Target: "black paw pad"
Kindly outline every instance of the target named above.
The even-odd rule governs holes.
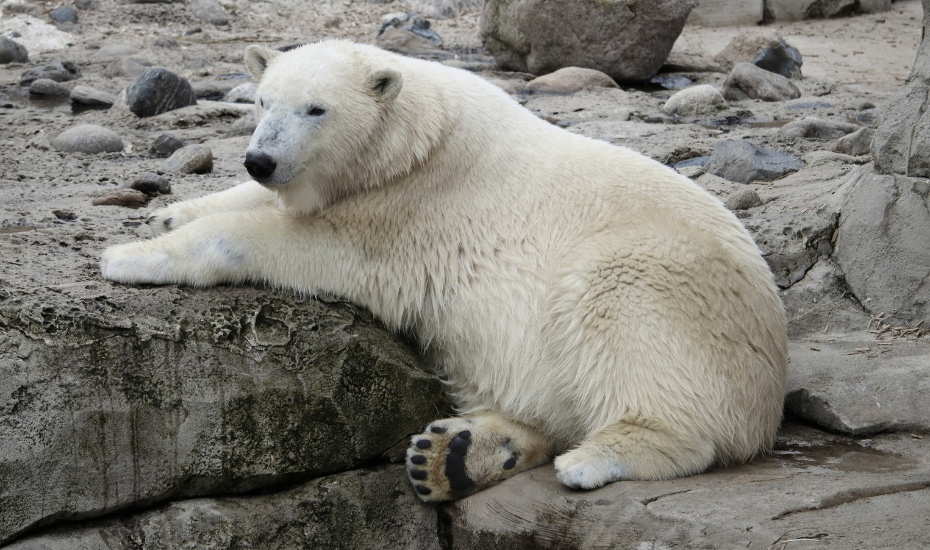
[[[425,480],[427,477],[427,472],[423,470],[411,469],[410,468],[409,473],[411,478],[417,480]]]
[[[173,218],[168,217],[170,218],[166,218],[163,222],[163,226],[164,225],[169,228],[173,220]]]
[[[471,435],[470,431],[464,430],[466,431],[462,431],[457,435],[460,437],[464,439],[470,439]]]
[[[432,446],[430,441],[425,439],[421,439],[416,442],[416,446],[421,449],[428,449]]]
[[[474,483],[467,475],[465,471],[465,457],[470,441],[461,437],[455,437],[449,445],[450,452],[446,458],[445,470],[445,474],[453,491],[460,491],[468,489],[472,487]]]
[[[411,456],[410,461],[414,464],[418,465],[422,465],[426,463],[426,459],[424,456],[420,455],[415,455]]]
[[[516,457],[510,457],[503,465],[503,469],[505,470],[509,470],[514,468],[516,464],[517,460]]]
[[[447,430],[446,428],[438,426],[433,426],[430,431],[433,433],[441,434],[446,432]]]
[[[421,485],[416,485],[415,488],[418,493],[425,496],[431,494],[432,491],[428,488]]]

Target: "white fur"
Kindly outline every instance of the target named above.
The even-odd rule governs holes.
[[[530,114],[500,89],[467,72],[346,42],[323,42],[280,54],[252,47],[245,59],[259,81],[259,126],[249,148],[279,154],[287,181],[271,181],[265,189],[253,182],[156,213],[156,229],[176,229],[155,239],[108,248],[100,262],[104,277],[121,282],[206,286],[224,282],[262,281],[304,292],[332,292],[368,308],[391,328],[412,330],[437,355],[463,413],[491,411],[540,431],[564,455],[556,461],[563,482],[590,488],[618,479],[659,479],[700,472],[714,462],[743,461],[770,447],[780,422],[787,361],[785,318],[769,269],[746,231],[732,213],[688,179],[637,153],[566,132]],[[393,71],[402,75],[391,96],[372,82]],[[316,119],[299,114],[319,103],[327,112]]]

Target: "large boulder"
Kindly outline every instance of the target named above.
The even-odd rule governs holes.
[[[571,66],[596,69],[619,81],[647,80],[656,74],[669,54],[694,4],[694,0],[575,0],[567,2],[554,2],[547,0],[488,0],[481,11],[481,33],[483,41],[502,68],[540,75]]]
[[[922,0],[923,10],[923,38],[919,46],[915,62],[906,81],[888,104],[881,122],[872,140],[871,150],[876,166],[880,172],[889,174],[893,173],[916,177],[930,177],[930,103],[930,40],[927,31],[930,26],[930,0]]]
[[[388,333],[365,312],[343,302],[322,302],[285,291],[246,287],[201,290],[175,287],[135,288],[102,281],[94,260],[102,246],[90,232],[76,233],[61,226],[54,234],[31,231],[27,250],[13,254],[10,239],[0,243],[3,291],[0,295],[0,544],[36,527],[61,521],[87,518],[175,499],[252,491],[370,464],[435,418],[448,413],[449,402],[440,379],[422,368],[412,347]],[[126,234],[107,243],[135,238]]]
[[[915,325],[921,321],[930,327],[930,212],[930,184],[925,179],[891,175],[878,175],[864,168],[855,173],[844,203],[841,207],[842,217],[837,239],[835,257],[846,278],[849,288],[863,306],[874,315],[885,314],[889,319],[888,323]]]

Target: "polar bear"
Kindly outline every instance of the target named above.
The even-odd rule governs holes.
[[[407,458],[408,473],[418,495],[425,501],[454,500],[554,458],[559,480],[571,488],[592,489],[617,480],[657,480],[700,473],[713,464],[745,461],[771,447],[781,419],[787,360],[786,319],[770,270],[738,219],[692,181],[635,152],[564,131],[534,116],[501,90],[469,72],[344,41],[324,41],[283,53],[255,46],[246,49],[245,64],[259,84],[255,109],[258,122],[244,161],[253,180],[218,193],[164,207],[150,218],[157,238],[108,248],[100,261],[104,278],[128,284],[180,284],[203,287],[223,283],[263,282],[308,293],[331,292],[369,309],[391,329],[411,331],[437,358],[459,408],[459,416],[435,421],[413,439]]]

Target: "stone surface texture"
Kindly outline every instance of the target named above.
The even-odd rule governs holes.
[[[779,130],[779,134],[784,137],[797,138],[801,137],[805,138],[825,140],[834,140],[838,139],[862,129],[861,126],[847,122],[824,119],[813,117],[806,118],[788,123]]]
[[[647,80],[658,72],[679,35],[694,4],[693,0],[622,0],[607,2],[588,0],[561,3],[544,0],[487,0],[481,11],[481,32],[483,41],[502,68],[540,75],[571,66],[600,70],[615,80]]]
[[[737,183],[747,183],[758,180],[766,181],[778,178],[788,173],[802,169],[805,165],[803,161],[793,156],[757,146],[745,141],[722,140],[716,145],[710,159],[704,168],[706,172]]]
[[[122,141],[116,133],[106,128],[95,125],[84,124],[70,128],[52,140],[51,145],[54,149],[64,152],[94,153],[113,152],[120,152],[124,146]]]
[[[75,86],[70,92],[70,99],[74,102],[81,104],[92,105],[112,105],[116,100],[117,96],[113,94],[87,86]]]
[[[212,172],[213,167],[213,158],[211,149],[204,145],[199,145],[195,144],[178,149],[161,164],[160,169],[167,172],[173,172],[183,174],[200,174]]]
[[[124,97],[123,101],[130,111],[138,117],[151,117],[169,111],[196,104],[197,100],[194,91],[187,80],[165,69],[151,69],[138,77],[123,93]]]
[[[662,108],[665,113],[680,116],[694,116],[714,113],[727,108],[728,104],[719,90],[710,85],[697,85],[680,91],[669,98]]]
[[[118,206],[132,208],[138,208],[146,205],[149,201],[149,196],[137,190],[131,189],[115,189],[104,193],[92,201],[93,206]]]
[[[29,61],[26,48],[17,42],[4,36],[0,36],[0,64],[7,64],[12,62],[17,63],[25,63]]]
[[[70,90],[61,84],[52,80],[42,78],[44,79],[38,79],[32,82],[29,87],[29,93],[32,95],[47,96],[67,96],[70,94]]]
[[[538,77],[526,83],[527,88],[536,92],[551,93],[571,93],[587,89],[600,87],[615,88],[619,87],[613,79],[600,71],[578,67],[566,67],[549,74]]]
[[[220,4],[212,0],[194,0],[188,5],[192,15],[197,19],[204,22],[219,26],[229,26],[229,16]]]
[[[898,324],[923,322],[930,325],[930,249],[927,245],[930,241],[930,184],[926,179],[876,174],[864,168],[850,175],[850,189],[842,209],[843,216],[836,244],[836,259],[845,276],[850,289],[872,315],[884,314]]]
[[[785,101],[799,98],[801,94],[800,90],[787,78],[768,71],[750,63],[742,63],[736,64],[728,76],[725,85],[724,96],[729,99],[727,91],[734,88],[739,90],[751,99],[760,99],[764,101]]]
[[[873,158],[879,171],[883,173],[903,174],[909,176],[930,177],[930,109],[927,109],[930,99],[930,37],[927,32],[930,22],[930,0],[922,0],[923,10],[923,32],[916,58],[908,78],[885,109],[885,113],[872,141],[871,149]]]
[[[861,128],[860,129],[839,139],[836,148],[838,152],[854,156],[857,156],[870,154],[871,143],[875,133],[871,128]]]

